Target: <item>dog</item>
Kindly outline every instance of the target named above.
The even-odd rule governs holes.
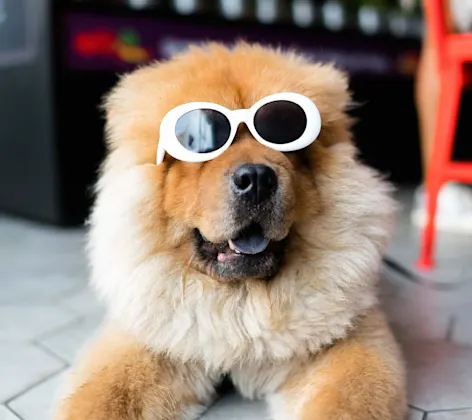
[[[351,120],[346,111],[351,102],[346,75],[329,64],[314,63],[294,53],[241,43],[229,48],[216,44],[194,47],[167,62],[155,63],[124,76],[105,100],[108,152],[97,187],[97,198],[91,215],[88,251],[91,265],[91,282],[107,309],[108,316],[97,338],[82,351],[54,417],[58,420],[167,420],[198,418],[216,400],[216,387],[227,376],[245,398],[266,400],[272,420],[400,420],[406,413],[404,364],[400,350],[377,303],[376,288],[382,255],[391,235],[395,209],[391,187],[373,170],[359,162],[351,136]]]

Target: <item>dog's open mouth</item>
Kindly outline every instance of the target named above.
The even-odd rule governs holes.
[[[205,270],[211,275],[226,279],[243,278],[270,278],[276,274],[280,266],[285,246],[285,240],[281,241],[272,241],[264,235],[263,229],[257,224],[252,224],[244,229],[235,237],[223,243],[217,244],[211,242],[205,239],[200,232],[196,229],[196,244],[198,253],[205,262]]]
[[[261,228],[259,225],[251,225],[251,226],[242,231],[236,238],[229,240],[227,246],[223,252],[218,252],[217,259],[220,262],[224,262],[239,255],[256,255],[265,251],[268,247],[270,243],[269,239],[265,237]]]

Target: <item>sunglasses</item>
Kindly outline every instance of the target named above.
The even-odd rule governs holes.
[[[158,164],[162,163],[166,152],[177,159],[189,162],[203,162],[216,158],[229,148],[236,136],[239,125],[244,122],[254,138],[262,144],[280,152],[289,152],[303,149],[315,141],[321,131],[321,117],[318,109],[311,99],[300,94],[294,93],[279,93],[262,98],[249,109],[230,110],[218,104],[203,102],[193,102],[178,106],[167,113],[162,120],[156,160]]]

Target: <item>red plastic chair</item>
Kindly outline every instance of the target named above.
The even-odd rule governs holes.
[[[425,0],[425,7],[426,21],[433,48],[435,48],[438,60],[438,72],[440,83],[435,135],[431,159],[428,170],[426,182],[426,190],[428,199],[427,206],[428,219],[422,233],[420,256],[418,262],[418,266],[423,269],[430,269],[434,266],[433,255],[435,236],[435,217],[437,209],[437,198],[442,185],[447,181],[452,180],[468,183],[472,183],[472,163],[460,163],[452,161],[452,156],[462,91],[468,80],[465,68],[466,64],[472,62],[472,33],[463,34],[451,33],[448,27],[445,3],[450,0]]]

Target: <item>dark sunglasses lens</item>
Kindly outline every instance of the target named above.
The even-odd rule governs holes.
[[[281,100],[269,103],[261,107],[256,113],[254,119],[254,127],[262,138],[269,142],[277,144],[284,144],[292,142],[300,138],[306,129],[307,119],[305,112],[300,106],[293,102]]]
[[[231,132],[231,127],[229,122],[225,115],[217,111],[208,109],[196,109],[188,112],[179,118],[175,127],[175,133],[178,140],[186,149],[196,153],[208,153],[219,149],[227,142]]]

